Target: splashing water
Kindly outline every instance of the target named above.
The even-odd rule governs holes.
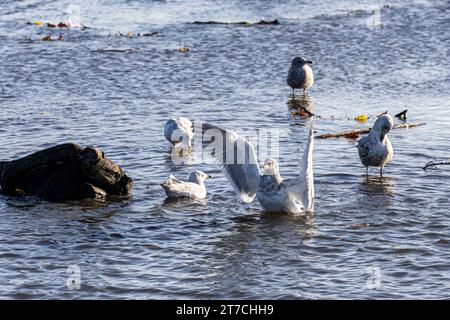
[[[68,25],[72,28],[78,28],[82,27],[81,20],[80,9],[79,5],[76,5],[72,4],[67,7],[66,12],[67,14],[65,20]]]

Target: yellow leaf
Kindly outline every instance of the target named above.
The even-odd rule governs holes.
[[[356,115],[355,120],[358,121],[363,122],[367,121],[368,118],[367,117],[365,114],[362,114],[357,116]]]
[[[31,23],[38,26],[42,25],[44,23],[41,21],[32,21]]]
[[[181,48],[180,47],[179,51],[185,53],[189,51],[189,48],[185,47]]]

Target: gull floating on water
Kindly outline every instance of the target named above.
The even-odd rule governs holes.
[[[391,115],[387,114],[384,114],[379,116],[372,128],[367,136],[365,136],[358,140],[357,145],[359,156],[362,163],[366,168],[366,176],[368,176],[368,167],[371,166],[380,167],[380,175],[382,178],[383,171],[383,167],[393,159],[393,148],[387,134],[393,127],[393,119]]]
[[[293,97],[294,99],[295,89],[303,89],[303,94],[306,95],[306,90],[312,86],[314,82],[313,72],[309,64],[313,64],[313,61],[306,59],[302,57],[297,57],[293,59],[290,67],[287,78],[287,83],[293,90]]]
[[[216,148],[213,156],[220,164],[224,173],[238,195],[242,200],[248,203],[252,202],[256,196],[262,207],[265,211],[274,212],[301,213],[307,211],[313,211],[314,205],[314,195],[313,162],[312,155],[314,138],[312,124],[309,130],[308,137],[301,162],[300,171],[297,177],[290,179],[283,179],[280,175],[278,164],[276,160],[272,159],[266,159],[262,172],[259,167],[257,158],[254,146],[247,140],[234,133],[207,123],[202,125],[206,133],[211,129],[216,130],[223,138],[223,145],[228,147]],[[230,154],[231,150],[235,150],[235,154]]]
[[[206,188],[204,182],[207,178],[211,177],[205,173],[201,171],[195,171],[190,174],[187,182],[179,180],[174,175],[170,175],[161,185],[164,189],[168,197],[175,198],[179,198],[183,197],[190,198],[202,199],[206,198]]]
[[[184,117],[179,117],[175,119],[171,119],[165,123],[164,130],[164,134],[167,140],[175,146],[180,147],[178,146],[185,147],[191,147],[191,142],[194,135],[193,126],[192,122],[188,119]]]

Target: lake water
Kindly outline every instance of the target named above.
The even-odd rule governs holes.
[[[56,144],[71,141],[99,147],[136,181],[132,196],[120,202],[51,204],[31,197],[19,198],[0,196],[0,298],[26,299],[119,298],[135,299],[194,298],[354,299],[450,298],[450,170],[446,167],[424,171],[420,168],[428,161],[450,158],[449,126],[450,118],[450,1],[255,1],[149,1],[141,0],[81,1],[2,0],[0,6],[0,160],[10,160]],[[198,163],[190,166],[173,165],[169,158],[170,147],[163,134],[163,123],[171,117],[186,116],[194,120],[206,120],[233,130],[277,129],[280,133],[280,166],[283,177],[296,175],[306,136],[305,120],[292,116],[287,105],[291,92],[285,81],[291,59],[299,54],[314,61],[315,83],[309,94],[315,113],[321,116],[313,122],[317,134],[371,126],[377,114],[388,111],[393,115],[407,108],[410,122],[427,122],[427,126],[392,131],[389,136],[396,152],[381,181],[374,167],[367,182],[353,140],[339,139],[316,140],[314,152],[316,195],[315,213],[307,216],[262,214],[257,200],[250,204],[241,202],[216,166]],[[159,183],[171,173],[183,178],[193,169],[201,169],[214,175],[207,183],[208,197],[204,204],[185,201],[168,202]],[[57,23],[64,19],[70,4],[73,18],[92,28],[64,31],[25,23],[34,20]],[[193,25],[192,21],[257,21],[279,19],[279,26]],[[79,290],[66,287],[69,265],[80,271],[81,286]],[[159,32],[153,37],[127,37],[118,34]],[[57,39],[61,31],[65,41],[39,41],[50,32]],[[130,53],[102,52],[102,48],[131,48]],[[360,113],[370,117],[364,125],[353,120]],[[190,49],[187,54],[177,51],[186,44]]]

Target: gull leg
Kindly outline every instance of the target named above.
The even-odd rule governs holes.
[[[383,166],[381,166],[380,171],[380,176],[382,179],[383,175]]]
[[[295,90],[296,89],[292,88],[292,93],[293,91],[292,96],[293,101],[295,98]]]
[[[303,91],[303,96],[306,96],[306,88],[304,88]]]
[[[366,176],[368,179],[368,166],[366,166]]]

